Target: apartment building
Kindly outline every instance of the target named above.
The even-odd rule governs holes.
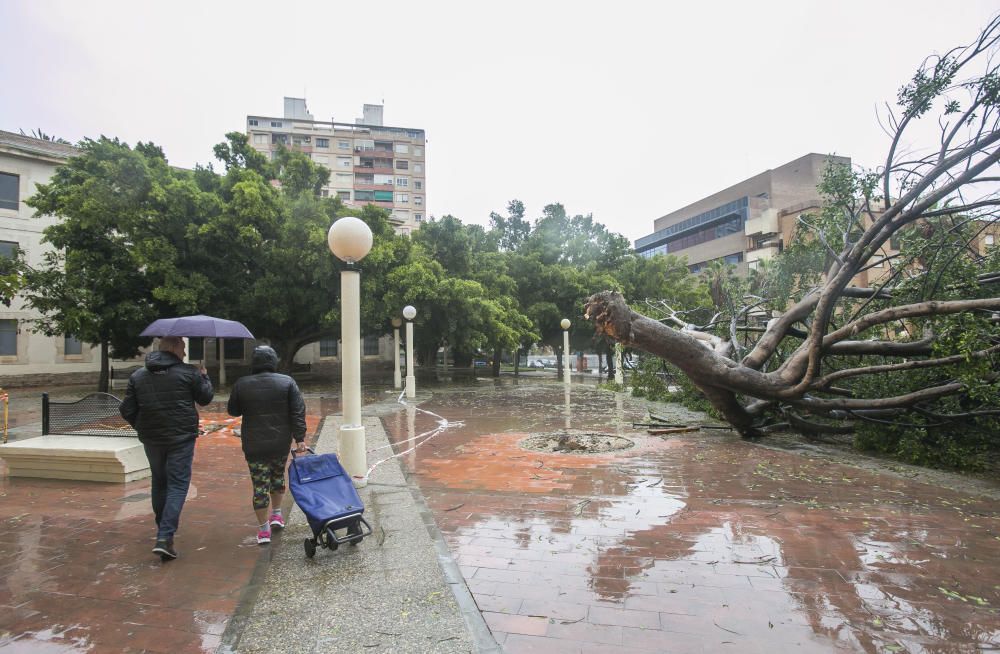
[[[20,252],[29,265],[42,265],[44,255],[51,247],[42,243],[43,230],[59,220],[54,216],[34,217],[34,210],[24,203],[36,192],[36,185],[48,182],[56,168],[77,152],[73,146],[0,130],[0,256],[11,257]],[[31,332],[30,327],[39,314],[26,306],[20,298],[14,298],[9,308],[0,304],[0,387],[17,385],[49,383],[58,377],[59,383],[95,383],[100,367],[99,350],[78,340],[71,334],[53,337]]]
[[[851,165],[850,158],[811,153],[771,170],[766,171],[654,220],[654,232],[635,241],[635,252],[646,257],[667,253],[686,256],[691,271],[697,271],[716,259],[733,264],[742,275],[756,266],[756,262],[776,255],[790,238],[799,215],[814,210],[821,205],[817,188],[824,170],[829,163]]]
[[[398,232],[408,234],[425,220],[427,203],[425,143],[424,129],[383,126],[383,105],[364,104],[362,117],[354,123],[316,121],[308,110],[305,99],[285,97],[283,117],[248,115],[246,130],[252,147],[273,159],[280,146],[308,154],[313,161],[329,169],[331,173],[329,184],[321,191],[324,196],[339,197],[347,205],[362,206],[369,203],[388,209]]]

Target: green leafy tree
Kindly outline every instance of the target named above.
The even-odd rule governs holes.
[[[165,208],[182,211],[172,200],[173,172],[154,146],[139,146],[134,150],[117,140],[103,137],[97,140],[86,139],[80,144],[81,152],[58,168],[48,183],[38,185],[37,193],[26,202],[36,210],[36,215],[58,215],[62,220],[44,230],[43,242],[52,246],[39,267],[26,272],[24,294],[26,305],[42,313],[34,328],[47,335],[70,334],[87,343],[101,345],[100,390],[107,389],[110,356],[125,358],[134,356],[145,341],[137,335],[157,314],[166,277],[147,239],[168,240],[159,226]]]

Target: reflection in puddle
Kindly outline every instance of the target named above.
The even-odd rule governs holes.
[[[631,421],[644,422],[645,410],[630,398],[578,385],[522,383],[496,386],[494,395],[456,390],[438,393],[425,407],[466,425],[441,435],[407,462],[494,633],[505,634],[505,615],[549,617],[537,635],[574,640],[586,633],[611,633],[618,645],[661,649],[681,633],[709,652],[729,644],[766,643],[809,651],[967,651],[1000,644],[1000,581],[995,568],[1000,521],[995,504],[909,481],[754,446],[716,431],[660,438],[626,427]],[[571,427],[576,430],[614,431],[637,442],[631,450],[585,455],[526,452],[517,443],[531,435]],[[385,420],[394,442],[427,428],[418,415],[414,428],[403,415]],[[678,407],[657,407],[672,423],[689,424],[700,418]]]

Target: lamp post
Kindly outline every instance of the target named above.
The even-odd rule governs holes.
[[[570,383],[569,367],[569,336],[568,331],[571,325],[571,320],[564,318],[560,323],[563,330],[563,368],[564,382],[568,384]]]
[[[394,388],[398,389],[401,388],[401,373],[399,361],[400,349],[400,327],[402,324],[402,320],[396,316],[391,322],[394,330]]]
[[[623,358],[622,357],[622,347],[620,343],[616,343],[614,347],[615,377],[615,383],[621,387],[624,383],[624,377],[622,369]]]
[[[355,217],[345,217],[334,222],[328,233],[328,244],[332,253],[348,265],[341,273],[342,371],[342,388],[343,422],[340,429],[340,442],[339,451],[341,462],[357,487],[365,485],[364,476],[367,470],[365,432],[361,416],[361,397],[360,296],[360,273],[353,265],[366,256],[372,247],[373,239],[371,230],[363,221]]]
[[[406,320],[406,379],[405,384],[406,396],[409,400],[415,398],[415,381],[413,357],[413,325],[412,321],[416,315],[416,309],[411,305],[407,305],[403,310],[403,316]]]

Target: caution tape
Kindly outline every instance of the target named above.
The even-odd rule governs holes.
[[[396,401],[405,407],[412,407],[416,411],[435,418],[437,422],[436,427],[404,440],[368,450],[367,455],[380,450],[413,442],[413,446],[384,458],[376,462],[369,467],[363,478],[366,482],[374,469],[386,462],[414,451],[419,447],[446,430],[452,427],[458,427],[464,425],[464,421],[451,421],[435,413],[422,409],[418,406],[409,404],[403,399],[405,395],[405,386]]]

